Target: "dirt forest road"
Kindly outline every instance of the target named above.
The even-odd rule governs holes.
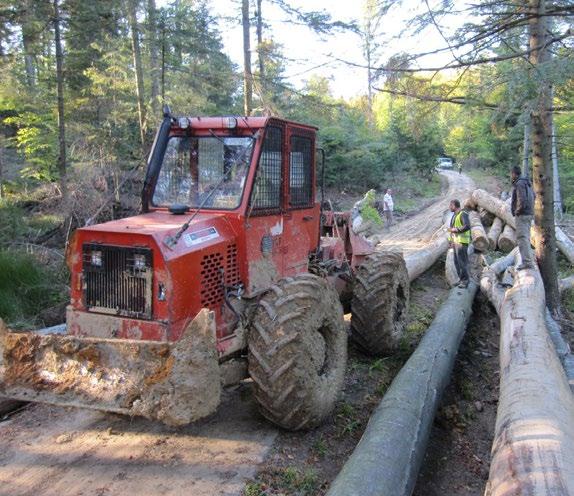
[[[31,405],[8,420],[0,423],[0,496],[36,496],[181,495],[208,496],[241,494],[245,480],[253,477],[277,436],[277,430],[257,413],[248,382],[227,392],[218,412],[212,417],[182,429],[173,429],[141,419],[129,419],[110,414],[40,405]],[[443,214],[451,197],[465,198],[473,182],[465,176],[452,172],[441,172],[450,185],[444,197],[428,208],[392,228],[382,246],[399,245],[406,251],[427,242],[441,226]]]
[[[420,212],[393,226],[390,231],[378,245],[377,249],[399,248],[405,253],[418,249],[436,237],[446,235],[443,229],[443,215],[448,209],[450,200],[456,198],[463,202],[470,194],[475,187],[473,180],[465,174],[460,174],[456,172],[443,170],[439,172],[447,182],[441,198]]]

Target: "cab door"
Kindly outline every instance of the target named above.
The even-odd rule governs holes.
[[[315,201],[315,131],[311,129],[289,125],[287,129],[287,163],[285,187],[285,209],[283,229],[284,243],[284,273],[288,276],[308,271],[309,254],[318,247],[319,240],[319,222],[320,212],[319,205]]]

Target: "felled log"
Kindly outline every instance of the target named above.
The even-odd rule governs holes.
[[[489,230],[487,237],[488,237],[489,245],[490,250],[496,250],[498,244],[498,240],[504,226],[503,222],[500,218],[496,217],[495,218]]]
[[[473,202],[478,206],[486,209],[502,219],[507,224],[514,228],[516,227],[514,217],[511,212],[509,204],[493,196],[481,189],[473,190],[471,197]],[[574,264],[574,243],[564,232],[560,227],[555,226],[556,240],[557,246],[571,264]]]
[[[469,220],[471,228],[471,234],[472,242],[476,250],[483,252],[488,250],[489,246],[489,242],[484,228],[482,224],[480,216],[477,212],[471,211],[469,214]]]
[[[463,209],[468,211],[472,210],[476,210],[477,206],[472,197],[468,197],[463,201],[461,206],[462,206]]]
[[[472,302],[478,287],[472,281],[466,290],[452,289],[417,348],[395,378],[380,404],[374,412],[358,445],[329,489],[327,496],[409,496],[413,492],[419,470],[423,461],[434,417],[443,392],[449,381],[456,354],[471,312]]]
[[[558,248],[568,260],[572,264],[574,264],[574,244],[570,238],[566,234],[562,229],[557,226],[555,228],[556,239],[556,243]]]
[[[414,280],[431,267],[448,248],[448,241],[445,235],[429,243],[422,248],[406,254],[404,257],[410,282]]]
[[[516,234],[514,228],[507,224],[504,228],[498,240],[498,246],[500,250],[505,253],[509,253],[516,245]]]
[[[514,287],[505,292],[497,283],[494,271],[490,268],[483,272],[481,288],[493,303],[499,315],[501,328],[500,347],[500,391],[489,478],[485,496],[525,495],[540,496],[552,494],[574,494],[574,397],[571,393],[565,374],[548,333],[545,321],[546,309],[543,284],[537,269],[517,271]]]
[[[493,223],[495,219],[495,215],[490,212],[482,207],[479,207],[478,210],[482,224],[486,227],[490,227]]]

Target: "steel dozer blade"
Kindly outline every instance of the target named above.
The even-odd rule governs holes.
[[[175,343],[118,339],[108,339],[9,331],[0,320],[0,396],[27,401],[94,409],[157,420],[172,426],[184,425],[213,413],[220,402],[221,387],[215,335],[215,323],[213,313],[204,308],[189,324],[180,340]]]

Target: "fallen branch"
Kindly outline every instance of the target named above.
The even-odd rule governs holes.
[[[424,457],[434,416],[444,390],[449,381],[455,358],[469,318],[477,286],[471,282],[467,290],[452,289],[447,300],[441,307],[417,348],[395,378],[380,404],[373,414],[359,443],[328,491],[327,496],[411,496]]]

